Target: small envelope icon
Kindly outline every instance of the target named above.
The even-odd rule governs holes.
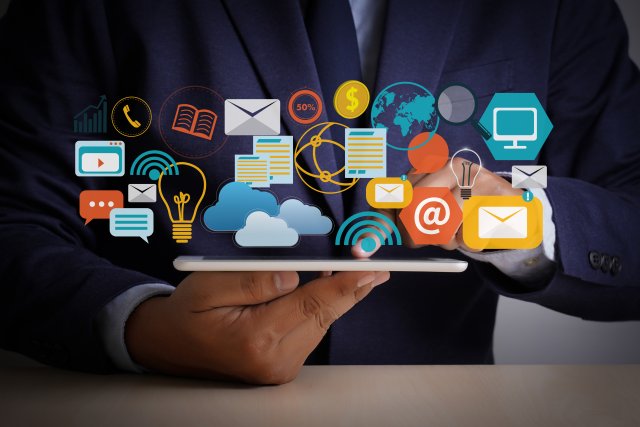
[[[512,166],[512,184],[513,188],[521,188],[525,189],[538,188],[547,188],[547,167],[538,165],[529,166]]]
[[[254,135],[278,135],[280,132],[280,101],[276,99],[226,99],[224,105],[225,119],[225,135]]]
[[[385,184],[382,183],[375,185],[375,201],[379,203],[404,203],[404,190],[403,185],[399,184]]]
[[[480,238],[493,239],[499,238],[512,239],[527,239],[527,208],[522,206],[508,206],[492,207],[486,206],[479,208],[478,221],[478,234]]]
[[[131,203],[155,203],[157,199],[157,188],[156,184],[128,184],[128,201]]]

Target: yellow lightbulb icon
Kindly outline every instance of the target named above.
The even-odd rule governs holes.
[[[205,175],[201,169],[191,163],[183,162],[178,162],[174,165],[180,167],[180,172],[185,167],[191,168],[197,171],[202,180],[202,187],[192,194],[198,194],[198,198],[192,197],[190,193],[185,191],[181,188],[168,201],[165,195],[168,189],[163,187],[173,183],[183,184],[182,179],[186,175],[182,173],[171,175],[166,175],[167,178],[163,181],[167,168],[161,173],[158,179],[158,190],[161,198],[167,209],[172,225],[172,236],[176,243],[186,244],[192,239],[192,225],[194,221],[200,205],[206,193],[207,184]],[[193,185],[193,182],[187,182],[190,189]],[[174,167],[172,164],[169,168]]]

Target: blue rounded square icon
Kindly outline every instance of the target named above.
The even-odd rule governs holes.
[[[546,141],[553,127],[549,118],[537,97],[534,93],[496,93],[493,97],[479,121],[492,134],[491,138],[485,140],[489,149],[496,160],[534,160],[538,155],[543,145]]]

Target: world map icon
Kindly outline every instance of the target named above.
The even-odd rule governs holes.
[[[308,129],[300,138],[296,146],[294,157],[297,174],[305,185],[314,191],[324,194],[338,194],[351,188],[358,182],[358,178],[344,179],[345,165],[338,165],[338,170],[329,170],[320,160],[327,157],[322,155],[323,150],[330,150],[330,158],[334,158],[333,152],[336,147],[345,152],[344,137],[347,126],[336,122],[324,122],[315,125]],[[311,152],[311,156],[307,155],[307,159],[311,158],[312,162],[304,161],[300,158],[305,152]],[[335,157],[344,159],[344,155]],[[303,166],[310,163],[308,169]]]
[[[392,148],[405,151],[417,149],[427,143],[428,139],[423,144],[409,148],[409,142],[420,133],[427,132],[434,136],[438,128],[439,120],[435,105],[435,97],[424,87],[414,82],[400,82],[391,85],[382,90],[377,96],[372,106],[371,113],[372,128],[387,128],[387,145]]]

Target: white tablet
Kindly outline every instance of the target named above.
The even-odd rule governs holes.
[[[382,271],[405,272],[426,272],[459,273],[465,271],[468,265],[466,261],[442,258],[383,259],[348,259],[273,257],[238,258],[207,256],[180,256],[174,260],[174,267],[181,271],[319,271]]]

